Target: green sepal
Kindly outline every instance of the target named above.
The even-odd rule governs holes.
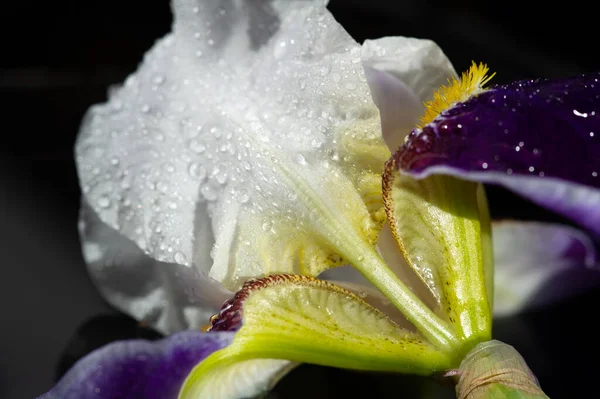
[[[447,369],[457,364],[454,359],[425,340],[421,335],[400,327],[386,315],[350,291],[330,283],[305,276],[291,275],[274,275],[261,279],[247,282],[220,314],[212,319],[212,327],[225,326],[238,330],[231,345],[214,353],[193,369],[185,382],[179,398],[195,398],[199,392],[206,395],[212,387],[211,381],[220,379],[222,375],[231,374],[231,370],[242,362],[258,359],[283,359],[291,361],[358,370],[375,371],[402,372],[420,375],[430,375]],[[233,324],[242,316],[240,325]]]
[[[491,338],[492,313],[489,292],[492,288],[493,269],[491,251],[491,239],[487,206],[481,185],[442,175],[432,176],[419,180],[404,174],[396,168],[395,157],[387,165],[383,181],[384,202],[392,231],[408,263],[437,299],[440,312],[453,324],[457,334],[467,350],[474,344]]]

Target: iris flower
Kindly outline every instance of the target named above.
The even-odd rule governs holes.
[[[100,291],[116,307],[170,335],[159,342],[129,341],[112,343],[85,356],[43,398],[239,398],[260,395],[297,364],[304,362],[360,370],[455,376],[458,397],[546,397],[521,357],[512,347],[491,339],[492,314],[509,314],[554,298],[539,291],[561,273],[596,267],[594,240],[600,235],[600,132],[598,128],[596,75],[554,81],[532,80],[485,88],[490,76],[485,66],[475,64],[459,78],[442,50],[432,41],[392,36],[357,44],[325,9],[326,1],[223,1],[173,0],[173,31],[156,43],[133,75],[110,93],[108,102],[89,109],[75,148],[83,196],[80,227],[85,260]],[[572,226],[533,222],[490,222],[483,183],[500,185],[573,221]]]

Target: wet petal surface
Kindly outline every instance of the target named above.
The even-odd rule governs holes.
[[[559,80],[528,80],[495,87],[445,111],[433,122],[411,134],[399,157],[400,168],[414,176],[423,177],[435,173],[452,174],[462,178],[501,185],[573,220],[596,234],[600,235],[600,118],[600,96],[599,73]]]

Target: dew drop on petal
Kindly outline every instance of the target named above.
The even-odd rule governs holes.
[[[222,166],[219,166],[214,175],[216,181],[220,184],[225,184],[227,181],[229,176],[226,169]]]
[[[182,252],[181,251],[177,251],[176,253],[175,251],[174,258],[173,256],[175,262],[179,264],[185,264],[187,263],[187,259],[186,255]]]
[[[207,149],[205,144],[195,139],[191,139],[189,143],[190,149],[198,154],[204,153],[206,150]]]
[[[111,203],[110,199],[107,196],[103,195],[99,197],[97,201],[97,205],[102,208],[106,208],[110,207]]]
[[[249,194],[248,194],[247,190],[243,189],[237,192],[237,199],[239,203],[244,204],[248,202],[250,198]]]
[[[196,162],[194,162],[189,165],[188,171],[191,177],[195,179],[202,180],[206,178],[207,172],[206,168],[202,165]]]
[[[294,158],[294,159],[299,165],[303,165],[303,166],[307,164],[305,157],[301,154],[296,154]]]
[[[217,199],[218,197],[218,192],[209,184],[204,184],[200,189],[200,191],[204,198],[208,201],[213,201]]]

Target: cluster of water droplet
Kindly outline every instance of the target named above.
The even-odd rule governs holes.
[[[376,117],[360,64],[360,48],[321,8],[295,4],[282,14],[251,15],[245,7],[181,0],[175,2],[176,21],[173,33],[161,40],[145,57],[140,69],[128,78],[122,87],[111,91],[109,103],[93,107],[86,118],[77,145],[77,161],[84,196],[103,221],[133,240],[146,252],[162,261],[190,264],[193,260],[193,242],[199,231],[218,233],[229,211],[235,208],[239,223],[247,215],[261,215],[260,233],[277,233],[280,220],[299,221],[311,211],[298,206],[298,194],[281,175],[281,163],[311,181],[313,169],[327,169],[339,162],[335,135],[357,119]],[[213,226],[196,222],[197,207],[208,207]]]

